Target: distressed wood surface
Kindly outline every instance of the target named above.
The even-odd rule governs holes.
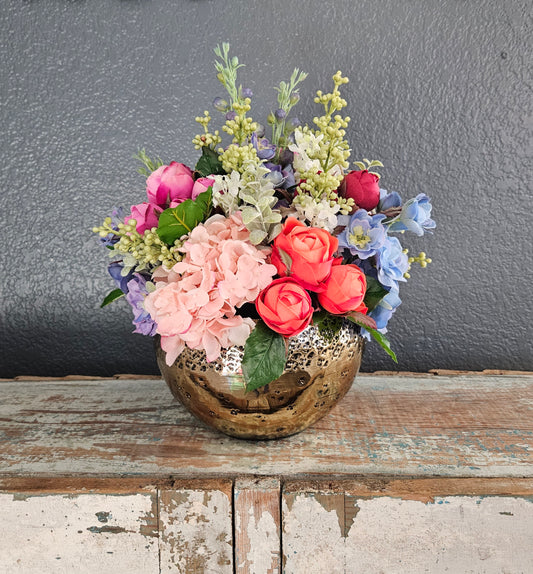
[[[159,574],[159,558],[156,492],[152,491],[134,494],[50,494],[22,493],[0,494],[0,572],[7,574],[122,574]]]
[[[280,537],[280,481],[272,478],[254,479],[236,479],[234,491],[235,531],[235,574],[280,574],[280,569],[281,542]]]
[[[240,475],[272,475],[293,477],[377,475],[450,476],[533,476],[533,379],[532,375],[382,376],[359,376],[346,397],[328,416],[306,431],[289,438],[265,442],[243,441],[225,436],[207,428],[188,414],[182,406],[173,400],[164,382],[157,380],[129,380],[0,382],[0,476],[113,476],[125,474],[152,477],[232,477]]]
[[[343,491],[341,485],[335,484],[333,490],[314,488],[307,490],[301,483],[284,490],[282,504],[284,574],[331,574],[374,574],[389,573],[400,574],[445,573],[524,574],[533,572],[533,498],[521,496],[434,496],[427,501],[384,495],[373,497],[360,496],[358,492]],[[447,486],[459,491],[466,486],[464,482]],[[409,485],[403,485],[402,491],[410,491]],[[533,482],[529,480],[529,493],[533,486]],[[439,488],[436,480],[432,488]]]
[[[232,481],[215,481],[211,489],[202,489],[176,485],[176,489],[159,491],[160,548],[161,573],[170,572],[184,574],[233,574],[233,554]]]

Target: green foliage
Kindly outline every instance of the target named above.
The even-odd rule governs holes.
[[[157,231],[158,237],[168,245],[173,245],[176,240],[189,233],[200,223],[206,220],[210,213],[212,203],[212,189],[210,186],[206,191],[200,194],[194,201],[190,199],[186,200],[174,208],[167,209],[160,214]]]
[[[379,178],[380,178],[380,174],[370,171],[371,168],[376,167],[384,167],[382,163],[378,160],[374,160],[370,161],[368,159],[364,158],[362,162],[358,161],[354,162],[354,166],[355,165],[360,169],[358,170],[364,171],[366,170],[375,175]]]
[[[217,45],[214,51],[216,56],[223,61],[215,61],[215,67],[217,71],[217,77],[222,84],[226,89],[231,99],[230,106],[239,101],[239,90],[236,85],[237,75],[237,70],[245,65],[241,64],[240,65],[237,57],[229,57],[229,51],[230,47],[229,43],[225,42],[221,46]]]
[[[133,157],[142,163],[144,167],[139,167],[137,170],[138,173],[146,177],[150,176],[149,175],[160,167],[164,165],[163,161],[159,157],[153,160],[149,158],[146,154],[144,147],[135,155]]]
[[[333,315],[324,310],[322,310],[313,314],[313,324],[318,327],[320,335],[326,339],[331,340],[339,333],[343,323],[343,317]]]
[[[216,151],[208,147],[202,147],[202,155],[196,164],[195,171],[199,173],[201,177],[206,177],[210,175],[225,174],[225,172],[222,166],[219,156]]]
[[[286,112],[286,117],[282,120],[272,122],[273,135],[272,136],[272,143],[278,147],[285,147],[288,143],[288,136],[291,130],[287,132],[286,127],[289,113],[299,100],[299,90],[297,86],[307,78],[308,74],[300,71],[298,68],[295,68],[292,74],[289,82],[281,81],[279,87],[274,88],[278,91],[278,107]]]
[[[102,308],[106,306],[125,295],[125,294],[122,290],[117,288],[112,291],[105,297],[100,306],[100,308]]]
[[[269,328],[260,320],[246,341],[242,365],[242,369],[246,384],[246,391],[248,392],[259,388],[266,385],[280,377],[284,370],[286,359],[286,351],[284,338],[279,334],[273,331]]]
[[[369,311],[372,311],[378,304],[388,292],[374,277],[366,276],[367,286],[366,292],[365,294],[364,303],[367,307]]]
[[[374,340],[378,342],[378,343],[393,360],[393,361],[397,363],[397,358],[395,354],[390,347],[390,343],[386,337],[381,333],[375,329],[375,321],[374,324],[374,328],[371,327],[362,320],[362,317],[366,317],[365,315],[359,313],[355,314],[355,313],[350,316],[346,317],[351,321],[366,329]],[[373,321],[371,318],[367,317],[367,319]]]

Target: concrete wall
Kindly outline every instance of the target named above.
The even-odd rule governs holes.
[[[327,89],[337,68],[352,80],[345,91],[351,123],[348,134],[355,160],[366,156],[384,161],[382,185],[409,198],[423,191],[432,197],[438,227],[434,236],[404,239],[413,251],[425,250],[434,262],[427,270],[415,269],[401,293],[404,302],[390,324],[390,338],[403,370],[500,368],[533,370],[533,355],[528,337],[532,320],[530,285],[532,264],[530,223],[531,187],[530,139],[531,91],[526,67],[531,29],[530,2],[406,0],[262,1],[167,0],[3,1],[0,6],[2,201],[0,214],[1,376],[85,374],[156,373],[150,339],[131,334],[130,311],[124,302],[100,311],[99,302],[112,286],[105,270],[106,255],[89,232],[115,206],[141,202],[144,188],[132,156],[141,146],[167,160],[194,163],[196,155],[190,141],[198,130],[194,120],[221,92],[212,67],[214,45],[227,39],[246,66],[241,80],[254,91],[254,117],[262,120],[275,104],[274,86],[297,66],[308,72],[298,116],[309,122],[315,113],[314,90]],[[395,365],[374,345],[368,346],[363,370],[392,369]]]

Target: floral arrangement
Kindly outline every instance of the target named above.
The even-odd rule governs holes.
[[[307,75],[296,68],[288,81],[279,83],[276,109],[267,116],[269,131],[250,117],[252,91],[237,84],[238,58],[230,57],[228,43],[215,48],[217,76],[228,95],[214,99],[213,106],[224,118],[223,132],[232,140],[223,144],[220,130],[210,131],[211,116],[208,111],[195,119],[204,129],[192,142],[201,155],[193,169],[175,161],[151,160],[143,150],[138,155],[146,181],[147,200],[125,211],[116,208],[100,227],[93,228],[113,260],[107,268],[117,287],[105,299],[102,306],[124,296],[133,310],[135,332],[151,336],[158,334],[169,366],[186,347],[205,350],[207,361],[217,360],[223,348],[244,345],[243,372],[247,390],[256,389],[278,378],[283,373],[288,339],[297,335],[313,323],[328,337],[336,333],[346,319],[356,324],[367,338],[373,337],[393,359],[397,360],[385,336],[388,321],[400,304],[399,284],[409,278],[410,266],[416,261],[422,268],[432,261],[423,253],[410,258],[397,237],[408,230],[419,236],[435,227],[430,200],[423,192],[404,203],[397,192],[380,189],[379,161],[356,161],[350,171],[350,147],[345,137],[350,118],[341,113],[347,105],[339,90],[349,80],[336,72],[331,93],[316,92],[315,103],[323,108],[311,126],[302,124],[291,112],[300,99],[299,88]]]

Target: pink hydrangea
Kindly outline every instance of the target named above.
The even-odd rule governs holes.
[[[157,331],[162,337],[161,344],[166,353],[167,364],[171,365],[187,344],[190,349],[205,349],[207,361],[212,361],[219,357],[222,348],[244,344],[254,325],[253,320],[236,315],[236,309],[245,303],[255,301],[260,291],[270,284],[277,268],[266,261],[271,249],[260,249],[249,243],[249,232],[243,224],[240,213],[236,212],[228,218],[221,215],[216,215],[194,228],[182,248],[185,257],[168,272],[161,268],[153,275],[158,288],[146,297],[145,307],[157,324]]]

